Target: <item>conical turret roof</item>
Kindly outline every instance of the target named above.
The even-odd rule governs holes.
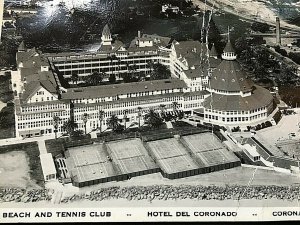
[[[217,90],[232,92],[247,92],[251,91],[254,84],[251,80],[247,78],[247,75],[238,62],[236,61],[223,60],[213,73],[211,79],[211,88]]]
[[[212,49],[211,47],[210,52],[210,56],[213,57],[217,57],[218,55],[215,47],[213,43]]]
[[[108,24],[106,24],[103,29],[102,34],[104,36],[110,36],[111,34]]]
[[[232,44],[230,40],[229,39],[223,51],[224,53],[229,52],[231,52],[235,53],[235,51]]]
[[[28,49],[26,49],[24,41],[22,41],[18,48],[18,51],[25,51]]]

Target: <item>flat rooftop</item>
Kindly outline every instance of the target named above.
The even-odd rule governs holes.
[[[152,159],[143,145],[140,139],[126,139],[128,140],[116,141],[109,142],[105,145],[107,146],[107,150],[111,156],[113,160],[117,165],[121,171],[121,173],[127,174],[130,173],[149,170],[159,168]]]
[[[92,145],[81,147],[68,148],[69,157],[66,158],[67,167],[71,175],[72,179],[78,182],[82,182],[100,179],[108,177],[116,176],[117,174],[114,169],[112,163],[108,160],[108,156],[103,148],[102,144],[97,145]]]

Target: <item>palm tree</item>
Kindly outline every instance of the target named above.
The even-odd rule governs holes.
[[[91,75],[87,76],[85,80],[87,81],[85,82],[91,85],[97,85],[101,84],[101,83],[103,79],[103,74],[98,72],[99,71],[94,71]]]
[[[174,113],[175,112],[176,112],[179,106],[178,102],[173,102],[172,105]]]
[[[140,127],[140,121],[142,113],[141,115],[142,106],[141,108],[139,105],[138,110],[138,122],[139,120],[138,125],[139,129]]]
[[[100,131],[100,135],[102,131],[102,124],[104,117],[104,113],[106,113],[102,110],[99,110],[99,116],[100,126],[99,127]]]
[[[72,135],[74,131],[74,130],[78,128],[78,124],[73,121],[74,120],[69,119],[68,121],[64,122],[63,126],[62,127],[62,128],[69,136],[73,136]]]
[[[53,125],[54,127],[55,139],[57,139],[58,126],[59,124],[60,118],[57,116],[53,116]]]
[[[160,106],[159,106],[161,110],[161,115],[164,116],[165,114],[165,109],[166,105],[164,104],[160,104]]]
[[[119,127],[120,125],[118,117],[116,115],[112,115],[111,117],[107,119],[107,123],[108,127],[112,129],[114,131],[116,131]]]
[[[85,113],[82,115],[82,119],[84,123],[85,131],[85,136],[87,132],[86,128],[86,124],[88,120],[88,115],[89,114]]]
[[[109,55],[107,58],[109,61],[109,76],[110,74],[111,66],[112,60],[113,62],[113,57]]]
[[[150,127],[156,128],[160,127],[163,123],[163,119],[157,114],[159,113],[155,113],[155,112],[152,108],[145,116],[145,121],[148,123]]]
[[[126,123],[128,111],[128,109],[127,109],[125,110],[124,111],[124,130],[126,130]]]
[[[175,121],[177,117],[177,115],[176,115],[178,111],[177,110],[179,106],[180,105],[176,102],[172,102],[172,106],[174,114]]]

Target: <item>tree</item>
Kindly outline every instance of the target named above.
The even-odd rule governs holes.
[[[142,113],[141,115],[141,113],[142,107],[138,107],[138,126],[140,129],[140,121]]]
[[[83,131],[81,130],[74,130],[72,134],[72,137],[79,137],[83,136]]]
[[[54,127],[55,139],[57,139],[58,126],[59,124],[60,118],[57,116],[53,116],[53,125]]]
[[[63,123],[62,129],[70,136],[72,136],[74,131],[74,130],[78,128],[78,124],[73,121],[74,120],[69,119],[68,121],[64,122],[64,125]]]
[[[258,32],[265,33],[269,31],[270,31],[270,25],[269,25],[266,23],[254,22],[253,24],[252,22],[251,29],[254,31]]]
[[[165,66],[159,63],[157,63],[153,65],[153,71],[151,75],[151,79],[154,80],[169,79],[171,76],[170,70]]]
[[[164,116],[165,114],[165,109],[166,105],[164,104],[160,104],[160,106],[159,106],[161,110],[161,115]]]
[[[100,135],[102,131],[102,124],[104,117],[105,112],[103,110],[99,110],[99,119],[100,125],[99,123],[100,127],[99,125],[100,129],[99,127],[100,131]]]
[[[145,121],[148,123],[150,127],[156,128],[160,127],[163,123],[163,119],[160,117],[158,113],[155,113],[155,111],[151,109],[145,116]]]
[[[79,75],[77,73],[73,73],[71,77],[72,82],[75,82],[77,84],[79,79]]]
[[[107,119],[107,124],[109,128],[110,128],[115,132],[120,130],[120,126],[122,125],[120,125],[118,117],[116,115],[112,115],[111,117]]]
[[[109,78],[109,82],[112,84],[114,84],[116,82],[116,78],[115,74],[110,74]]]
[[[87,133],[86,126],[88,119],[88,115],[89,114],[85,113],[82,115],[82,119],[84,123],[85,132],[85,136]]]
[[[90,85],[96,85],[94,86],[101,84],[101,83],[103,79],[103,74],[96,71],[93,72],[93,73],[85,78],[86,83],[88,83]]]
[[[124,110],[124,119],[123,117],[124,121],[124,130],[126,130],[126,125],[127,119],[128,109]]]
[[[175,121],[177,118],[177,116],[179,104],[177,102],[173,102],[172,105],[173,111],[175,116],[174,117]]]

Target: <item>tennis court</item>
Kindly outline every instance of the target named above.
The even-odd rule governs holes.
[[[220,165],[233,162],[237,162],[240,161],[234,154],[223,148],[224,149],[220,149],[202,152],[196,154],[196,157],[200,158],[203,163],[204,163],[205,167],[213,166],[216,165]]]
[[[142,142],[140,139],[126,139],[128,140],[115,141],[106,143],[107,149],[113,160],[120,169],[122,174],[127,174],[133,176],[137,176],[156,172],[160,172],[159,166],[157,166],[153,160],[149,155]]]
[[[199,133],[201,134],[197,134],[185,136],[182,137],[182,140],[193,153],[196,153],[210,150],[223,148],[224,147],[221,142],[214,134],[210,133]]]
[[[147,143],[156,159],[163,159],[178,156],[182,156],[187,154],[187,152],[183,145],[180,144],[177,139],[173,138],[170,138],[166,139],[154,141],[147,142]]]
[[[109,180],[113,180],[113,177],[119,175],[115,171],[112,164],[108,159],[108,156],[103,148],[102,144],[97,145],[92,145],[81,147],[72,148],[68,149],[68,156],[66,160],[67,167],[74,182],[79,184],[80,183],[85,187],[84,183],[88,183],[89,185],[95,183],[100,183],[105,181],[103,179]]]
[[[147,154],[147,152],[142,143],[139,139],[129,139],[127,140],[115,141],[107,143],[107,146],[113,157],[118,160],[123,159],[135,157],[140,156]]]

